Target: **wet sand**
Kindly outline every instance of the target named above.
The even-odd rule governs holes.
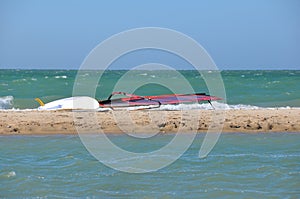
[[[60,134],[77,134],[78,129],[81,133],[90,132],[94,133],[99,132],[104,132],[108,134],[137,133],[165,133],[188,132],[194,132],[205,133],[210,128],[222,128],[222,132],[264,133],[273,132],[300,132],[300,109],[259,109],[257,110],[227,110],[221,113],[213,110],[196,110],[174,111],[143,110],[135,111],[118,111],[96,112],[89,112],[55,111],[37,111],[33,110],[27,111],[0,111],[0,135],[23,135],[32,134],[37,135]]]

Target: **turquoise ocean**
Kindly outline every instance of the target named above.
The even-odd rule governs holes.
[[[227,99],[227,103],[234,106],[243,105],[248,105],[262,107],[300,107],[300,94],[299,90],[300,80],[300,70],[274,70],[272,71],[222,71],[221,73],[225,88]],[[38,103],[33,100],[38,97],[47,102],[66,97],[72,96],[74,82],[77,75],[77,70],[0,70],[0,109],[30,109],[38,107]],[[105,71],[98,83],[95,96],[98,100],[107,98],[114,89],[114,87],[120,78],[129,71],[123,70],[112,70]],[[166,71],[157,71],[131,71],[132,78],[137,80],[142,79],[147,79],[154,82],[159,81],[159,79],[170,79],[172,86],[180,92],[181,83],[173,73]],[[195,92],[208,92],[205,82],[201,75],[197,71],[187,70],[179,71],[190,84],[193,88]],[[148,84],[137,89],[135,93],[141,95],[154,95],[172,93],[167,87],[154,84]],[[79,74],[87,79],[100,75],[95,71],[89,72]],[[127,88],[135,86],[132,82],[128,82]]]
[[[89,154],[77,136],[0,136],[0,198],[231,198],[300,198],[300,151],[299,134],[287,133],[269,133],[267,134],[222,134],[217,144],[210,154],[205,159],[198,159],[198,152],[205,135],[198,135],[193,144],[182,157],[169,166],[155,172],[140,174],[133,174],[117,171],[105,166]],[[143,151],[153,149],[153,143],[146,144],[133,139],[127,136],[120,135],[108,137],[120,146],[133,151]],[[172,135],[161,135],[154,145],[163,145],[167,143]]]
[[[140,174],[133,174],[117,171],[103,165],[89,153],[76,135],[30,136],[0,136],[0,198],[300,198],[300,133],[272,133],[246,134],[240,133],[228,134],[222,134],[215,147],[207,157],[202,159],[198,158],[198,153],[205,134],[198,135],[189,149],[176,161],[170,165],[155,172]],[[300,70],[280,70],[276,71],[222,71],[221,73],[226,91],[228,105],[232,108],[281,108],[300,107],[300,95],[299,91],[300,79]],[[0,111],[24,111],[37,108],[38,104],[34,100],[37,96],[46,102],[72,96],[74,81],[78,72],[74,70],[0,70]],[[174,135],[156,135],[155,143],[149,142],[145,143],[138,139],[123,135],[112,135],[108,138],[122,148],[136,152],[150,151],[167,144]],[[111,70],[104,73],[97,86],[96,99],[106,99],[113,90],[116,83],[127,71],[115,71]],[[201,75],[195,71],[179,71],[188,80],[196,92],[208,92]],[[143,95],[156,95],[171,92],[168,88],[153,84],[140,87],[136,90],[136,94]],[[133,71],[134,78],[148,78],[154,81],[159,78],[165,79],[170,78],[168,71]],[[88,79],[98,73],[94,71],[82,74]],[[172,81],[175,87],[181,88],[175,77]],[[188,105],[184,108],[189,109],[193,105]]]

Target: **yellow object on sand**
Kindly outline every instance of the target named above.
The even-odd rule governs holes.
[[[43,101],[39,98],[35,98],[35,100],[41,105],[39,106],[44,106],[45,105]]]

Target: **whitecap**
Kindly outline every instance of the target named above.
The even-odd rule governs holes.
[[[281,82],[279,81],[270,81],[272,82],[267,82],[267,84],[277,84]]]
[[[9,178],[10,177],[12,177],[16,176],[16,172],[15,171],[11,171],[7,173],[9,174],[5,175]]]
[[[13,103],[14,97],[12,96],[3,96],[5,97],[0,97],[0,109],[11,109],[13,105]]]
[[[28,80],[24,78],[22,79],[18,79],[11,81],[15,83],[16,82],[26,82]]]
[[[141,73],[143,74],[138,74],[142,76],[147,76],[149,74],[145,73]]]
[[[66,75],[63,75],[59,76],[55,76],[56,79],[66,79],[68,77]]]

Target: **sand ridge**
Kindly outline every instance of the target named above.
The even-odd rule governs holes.
[[[85,112],[75,113],[71,111],[44,111],[31,110],[27,111],[0,111],[0,135],[23,135],[32,134],[36,135],[59,134],[77,134],[76,128],[80,131],[114,133],[118,134],[126,132],[143,133],[166,133],[187,132],[194,132],[205,133],[212,123],[214,110],[195,110],[173,111],[148,110],[130,111]],[[225,110],[224,117],[223,132],[243,132],[247,133],[270,132],[300,132],[300,109],[262,109],[248,110],[244,109],[238,110]],[[223,122],[218,121],[213,126]]]

